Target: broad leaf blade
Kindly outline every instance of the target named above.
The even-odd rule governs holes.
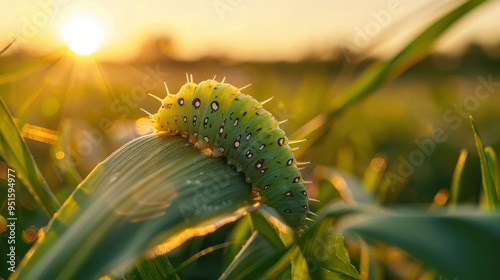
[[[20,179],[41,207],[47,214],[50,218],[60,207],[59,203],[46,182],[42,174],[38,168],[20,132],[2,99],[0,99],[0,155],[7,163],[16,172],[16,176]]]
[[[34,250],[23,262],[18,275],[18,279],[73,279],[77,277],[85,279],[95,278],[110,272],[114,268],[128,266],[145,254],[150,258],[168,252],[193,236],[203,235],[239,218],[252,208],[247,207],[252,203],[250,186],[246,184],[244,178],[229,168],[223,159],[214,159],[203,155],[186,143],[185,139],[156,134],[150,134],[136,139],[126,144],[94,169],[65,203],[49,225],[46,233]]]
[[[428,267],[437,270],[439,274],[451,279],[455,278],[472,279],[495,279],[498,275],[497,267],[500,254],[493,244],[500,244],[500,213],[484,213],[468,211],[464,213],[462,209],[457,208],[455,214],[442,213],[432,214],[417,211],[411,214],[398,215],[394,214],[374,215],[359,222],[354,222],[344,228],[346,234],[355,233],[369,242],[382,242],[396,246],[404,250],[416,258]]]
[[[497,269],[497,264],[500,254],[493,244],[500,244],[500,212],[485,212],[470,208],[457,206],[452,214],[444,211],[432,212],[423,211],[419,208],[412,208],[400,209],[396,212],[386,208],[365,206],[355,207],[339,203],[325,208],[320,213],[320,217],[325,220],[337,221],[341,218],[341,223],[337,223],[337,229],[347,236],[354,234],[373,244],[380,242],[395,246],[405,251],[428,267],[435,270],[443,276],[451,279],[455,278],[472,279],[495,279],[498,274]]]

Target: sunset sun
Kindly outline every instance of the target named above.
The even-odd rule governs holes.
[[[103,28],[99,20],[89,15],[83,14],[79,14],[71,17],[61,24],[61,36],[70,49],[74,52],[80,55],[89,55],[96,51],[101,44],[103,39]]]

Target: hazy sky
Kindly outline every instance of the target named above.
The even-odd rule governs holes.
[[[0,44],[6,45],[14,35],[18,37],[17,46],[36,48],[42,51],[47,51],[63,44],[58,31],[64,21],[77,13],[83,12],[92,15],[102,23],[104,38],[100,53],[120,58],[134,54],[145,38],[153,34],[162,34],[172,38],[174,54],[183,58],[194,58],[204,55],[215,54],[244,59],[281,59],[292,60],[311,53],[327,56],[329,50],[336,45],[349,46],[361,51],[372,45],[379,45],[379,50],[385,51],[392,50],[417,32],[434,19],[463,1],[402,0],[314,1],[283,1],[245,0],[137,1],[47,0],[15,1],[0,0],[1,5],[0,14]],[[480,7],[457,25],[440,41],[439,49],[452,52],[460,51],[467,42],[474,41],[489,44],[500,39],[500,1],[493,1]]]

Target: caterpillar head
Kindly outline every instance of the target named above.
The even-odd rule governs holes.
[[[176,111],[175,102],[177,102],[177,95],[168,94],[162,101],[162,105],[157,113],[153,115],[152,119],[154,128],[159,131],[165,131],[169,134],[175,134],[178,129],[178,121],[176,115]]]
[[[192,94],[197,84],[188,82],[181,87],[180,91],[176,94],[170,94],[167,88],[167,95],[162,101],[162,105],[157,113],[153,115],[152,119],[154,128],[159,131],[165,131],[169,134],[175,135],[179,133],[179,121],[177,118],[177,106],[183,106],[185,101],[182,97],[187,95],[185,94]]]

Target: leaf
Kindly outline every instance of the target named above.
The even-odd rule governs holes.
[[[458,204],[461,187],[461,181],[463,170],[467,156],[467,150],[465,149],[461,149],[459,157],[454,171],[452,176],[451,191],[451,199],[450,204],[453,208],[454,207]]]
[[[15,172],[17,177],[21,180],[28,190],[48,216],[51,218],[60,207],[59,203],[46,182],[42,174],[38,168],[20,132],[1,97],[0,100],[0,155]]]
[[[253,240],[249,240],[252,244],[248,243],[237,255],[221,277],[221,279],[306,279],[308,275],[307,263],[298,247],[294,236],[295,232],[285,225],[280,216],[273,208],[264,205],[257,210],[251,213],[252,221],[255,228]],[[255,233],[259,233],[256,237]],[[267,249],[260,249],[264,247]]]
[[[301,245],[304,256],[308,263],[310,276],[314,279],[361,279],[359,274],[354,266],[350,262],[348,252],[344,245],[344,238],[341,233],[332,231],[333,225],[331,219],[324,219],[324,215],[306,238],[302,240]]]
[[[250,237],[254,231],[250,227],[249,221],[250,217],[248,215],[238,221],[233,229],[230,234],[228,241],[233,243],[233,245],[227,248],[223,257],[222,264],[223,262],[223,270],[226,270],[234,259],[241,249],[243,245],[240,243],[247,241]]]
[[[415,208],[398,209],[397,213],[385,208],[363,207],[355,207],[343,205],[332,205],[320,213],[322,217],[336,220],[343,217],[337,228],[347,236],[358,236],[372,244],[380,242],[395,246],[405,251],[429,268],[433,269],[443,276],[449,279],[494,279],[498,276],[497,265],[500,253],[493,244],[500,244],[500,212],[480,211],[462,206],[457,206],[453,213],[441,211],[431,213]],[[357,213],[357,216],[346,216]]]
[[[140,262],[131,274],[139,279],[173,279],[180,280],[180,278],[177,274],[174,268],[166,256],[160,256],[151,260],[147,259]]]
[[[262,276],[263,273],[283,255],[284,249],[277,247],[259,232],[255,231],[233,261],[219,279],[256,279],[257,275]]]
[[[485,148],[485,158],[488,165],[490,174],[494,185],[495,185],[496,195],[497,193],[497,197],[500,201],[499,193],[500,195],[500,186],[498,183],[498,176],[497,172],[498,168],[498,162],[497,157],[495,152],[491,146],[489,146]]]
[[[485,197],[486,202],[486,206],[491,209],[498,209],[500,205],[499,199],[497,195],[496,188],[496,156],[491,154],[492,150],[490,148],[489,157],[486,156],[484,147],[480,136],[472,116],[470,116],[470,120],[475,140],[478,153],[480,160],[482,180],[483,189]]]
[[[223,158],[215,159],[201,154],[180,137],[168,137],[162,134],[150,134],[131,141],[116,151],[93,170],[64,204],[49,224],[45,235],[23,261],[16,272],[19,279],[92,279],[108,273],[113,269],[128,267],[139,258],[143,256],[151,258],[164,254],[175,248],[191,237],[204,235],[215,230],[225,224],[234,221],[254,209],[250,187],[242,176],[229,168]]]

